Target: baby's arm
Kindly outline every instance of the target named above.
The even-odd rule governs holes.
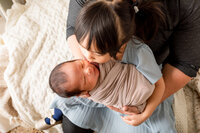
[[[128,124],[135,126],[137,126],[149,118],[152,114],[158,105],[159,105],[163,95],[164,94],[165,86],[163,78],[162,77],[155,83],[155,87],[154,91],[147,101],[146,107],[144,111],[140,114],[130,113],[130,115],[123,117],[123,120]]]

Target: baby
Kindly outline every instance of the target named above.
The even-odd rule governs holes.
[[[145,109],[147,99],[151,96],[154,90],[155,86],[150,83],[135,67],[134,65],[128,64],[123,64],[119,62],[112,60],[106,63],[97,65],[92,63],[90,63],[86,60],[71,60],[73,61],[68,61],[60,64],[55,67],[52,71],[49,78],[49,83],[52,90],[62,97],[68,97],[75,96],[86,97],[96,102],[101,103],[108,106],[113,106],[119,108],[121,108],[126,105],[132,106],[136,106],[141,113]]]

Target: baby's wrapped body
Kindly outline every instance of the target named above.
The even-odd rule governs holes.
[[[155,86],[148,81],[136,68],[134,65],[128,64],[123,64],[119,62],[115,61],[110,61],[102,65],[101,63],[99,66],[100,72],[100,76],[98,82],[96,86],[93,90],[89,92],[91,96],[89,98],[96,102],[101,103],[105,105],[113,106],[119,108],[121,108],[126,105],[133,106],[137,106],[138,110],[142,113],[146,105],[146,100],[150,97],[154,90]]]

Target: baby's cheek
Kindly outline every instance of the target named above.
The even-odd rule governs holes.
[[[97,80],[96,82],[96,77],[92,76],[90,77],[90,81],[88,85],[89,85],[90,89],[90,90],[94,89],[95,85],[96,87]]]

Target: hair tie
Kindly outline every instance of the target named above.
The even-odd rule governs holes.
[[[135,13],[139,12],[138,4],[137,0],[134,2],[132,0],[132,7],[134,8],[135,12]]]
[[[139,12],[139,10],[137,6],[132,7],[134,8],[135,12],[135,13]]]

